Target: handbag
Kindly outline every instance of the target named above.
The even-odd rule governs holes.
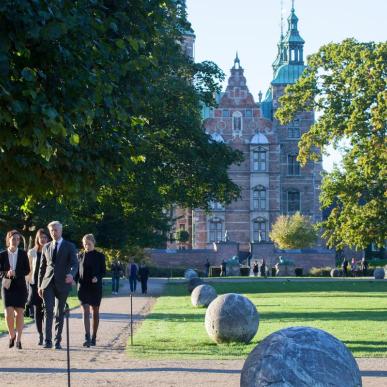
[[[2,285],[5,289],[9,289],[11,285],[12,280],[8,278],[3,278],[2,281]]]

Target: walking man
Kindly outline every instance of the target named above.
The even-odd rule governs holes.
[[[48,225],[49,231],[53,241],[43,246],[39,274],[38,289],[39,296],[43,298],[45,309],[45,344],[44,348],[52,348],[52,326],[54,314],[54,305],[55,307],[55,349],[61,349],[61,344],[64,316],[64,310],[67,298],[70,291],[73,279],[78,270],[78,262],[75,247],[72,243],[67,241],[62,238],[62,224],[56,220]]]

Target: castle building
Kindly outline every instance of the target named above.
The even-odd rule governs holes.
[[[304,54],[304,42],[298,30],[298,19],[293,5],[288,21],[288,28],[285,35],[281,34],[278,46],[278,54],[273,64],[273,78],[264,98],[259,94],[257,102],[249,91],[241,62],[237,54],[230,72],[227,88],[218,98],[218,106],[214,108],[203,108],[203,127],[213,141],[223,142],[243,153],[245,159],[242,164],[232,166],[229,171],[230,178],[241,187],[241,198],[228,205],[220,203],[210,203],[211,211],[207,212],[200,209],[187,210],[175,209],[176,229],[185,229],[190,233],[191,240],[188,246],[197,249],[210,247],[215,242],[230,240],[238,243],[241,250],[249,251],[251,243],[264,242],[270,243],[269,233],[273,224],[279,215],[300,212],[311,217],[313,222],[321,220],[319,200],[322,166],[321,162],[310,162],[303,168],[297,161],[298,143],[302,134],[308,131],[314,121],[314,112],[310,111],[299,113],[289,125],[281,125],[274,116],[279,104],[278,100],[283,93],[286,86],[295,83],[305,69]],[[193,57],[194,33],[187,33],[186,52]]]

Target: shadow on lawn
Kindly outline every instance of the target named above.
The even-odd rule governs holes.
[[[378,311],[372,310],[367,310],[361,311],[355,310],[357,311],[336,311],[330,312],[326,311],[318,312],[262,312],[261,315],[261,321],[270,320],[279,320],[282,322],[292,321],[295,320],[302,321],[306,320],[341,321],[387,321],[387,310]]]

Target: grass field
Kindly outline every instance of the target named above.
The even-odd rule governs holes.
[[[205,309],[193,308],[184,285],[180,284],[168,284],[165,295],[159,298],[152,312],[147,318],[134,338],[134,347],[127,346],[130,356],[141,358],[176,359],[234,359],[247,356],[256,344],[271,333],[282,328],[292,326],[310,326],[326,330],[343,341],[350,349],[356,357],[387,357],[387,281],[378,282],[374,281],[357,282],[353,281],[333,282],[270,282],[258,281],[254,283],[213,283],[219,294],[232,292],[244,294],[255,304],[260,314],[260,323],[258,333],[249,345],[227,344],[217,345],[208,338],[204,325]]]

